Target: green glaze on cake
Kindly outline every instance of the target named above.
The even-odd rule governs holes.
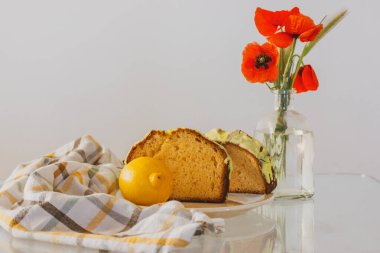
[[[220,143],[224,143],[229,142],[238,145],[251,153],[259,160],[262,172],[264,176],[267,183],[271,184],[274,180],[273,170],[269,152],[267,150],[262,143],[240,130],[236,130],[231,132],[225,131],[221,129],[213,129],[205,134],[206,137],[212,140]]]

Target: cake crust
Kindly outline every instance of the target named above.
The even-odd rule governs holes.
[[[138,152],[138,149],[143,149],[145,144],[149,141],[158,136],[159,136],[166,139],[168,136],[168,135],[165,131],[161,130],[151,130],[144,138],[133,145],[128,153],[128,154],[124,161],[124,164],[126,164],[138,157],[135,157],[137,152]]]

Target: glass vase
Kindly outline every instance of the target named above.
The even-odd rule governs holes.
[[[313,162],[314,156],[314,140],[313,133],[307,122],[306,117],[294,110],[292,106],[292,100],[294,96],[294,92],[289,90],[279,90],[275,92],[275,110],[260,120],[255,128],[254,136],[266,146],[272,158],[272,162],[277,180],[277,186],[274,192],[275,198],[307,198],[313,196],[314,192]]]

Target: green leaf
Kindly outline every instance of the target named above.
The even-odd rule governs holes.
[[[323,28],[315,39],[315,40],[306,44],[302,53],[303,56],[306,56],[317,43],[329,32],[341,21],[342,21],[344,17],[346,17],[348,10],[343,10],[334,16]]]
[[[292,50],[292,46],[291,45],[288,47],[280,50],[284,51],[283,52],[282,64],[283,68],[281,74],[283,74],[283,72],[285,69],[285,67],[289,58],[290,57],[291,57]]]
[[[281,84],[283,84],[284,80],[282,79],[284,74],[285,69],[288,61],[291,56],[292,50],[292,46],[290,45],[289,47],[285,48],[281,48],[279,49],[280,53],[280,57],[278,66],[279,72],[278,81],[277,79],[276,87],[279,88],[280,88]]]
[[[280,86],[283,82],[283,80],[282,79],[286,64],[290,56],[291,50],[291,46],[290,46],[286,48],[279,48],[279,60],[278,67],[279,73],[278,78],[275,83],[275,88],[280,88]]]

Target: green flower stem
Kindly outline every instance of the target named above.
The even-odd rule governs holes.
[[[278,112],[277,120],[274,132],[269,138],[266,142],[270,151],[272,155],[272,160],[274,167],[277,179],[281,181],[285,178],[286,172],[286,157],[287,141],[288,139],[286,135],[287,123],[285,119],[285,111],[279,107]]]
[[[287,80],[290,75],[290,73],[292,62],[293,56],[295,49],[297,40],[295,39],[294,38],[291,47],[291,51],[287,60],[283,74],[282,79],[283,86],[282,89],[286,89],[286,87],[283,87],[287,84]]]
[[[286,155],[287,143],[288,139],[286,133],[287,127],[288,129],[287,123],[285,117],[291,97],[290,91],[286,90],[280,90],[278,94],[279,98],[278,97],[279,102],[277,110],[278,112],[277,116],[276,123],[273,135],[270,139],[270,148],[272,151],[276,174],[279,180],[281,180],[285,177],[286,171]]]
[[[305,48],[301,54],[301,56],[299,56],[297,63],[292,79],[291,78],[289,89],[292,90],[296,77],[301,66],[303,62],[303,59],[305,55],[304,52],[305,52]]]

